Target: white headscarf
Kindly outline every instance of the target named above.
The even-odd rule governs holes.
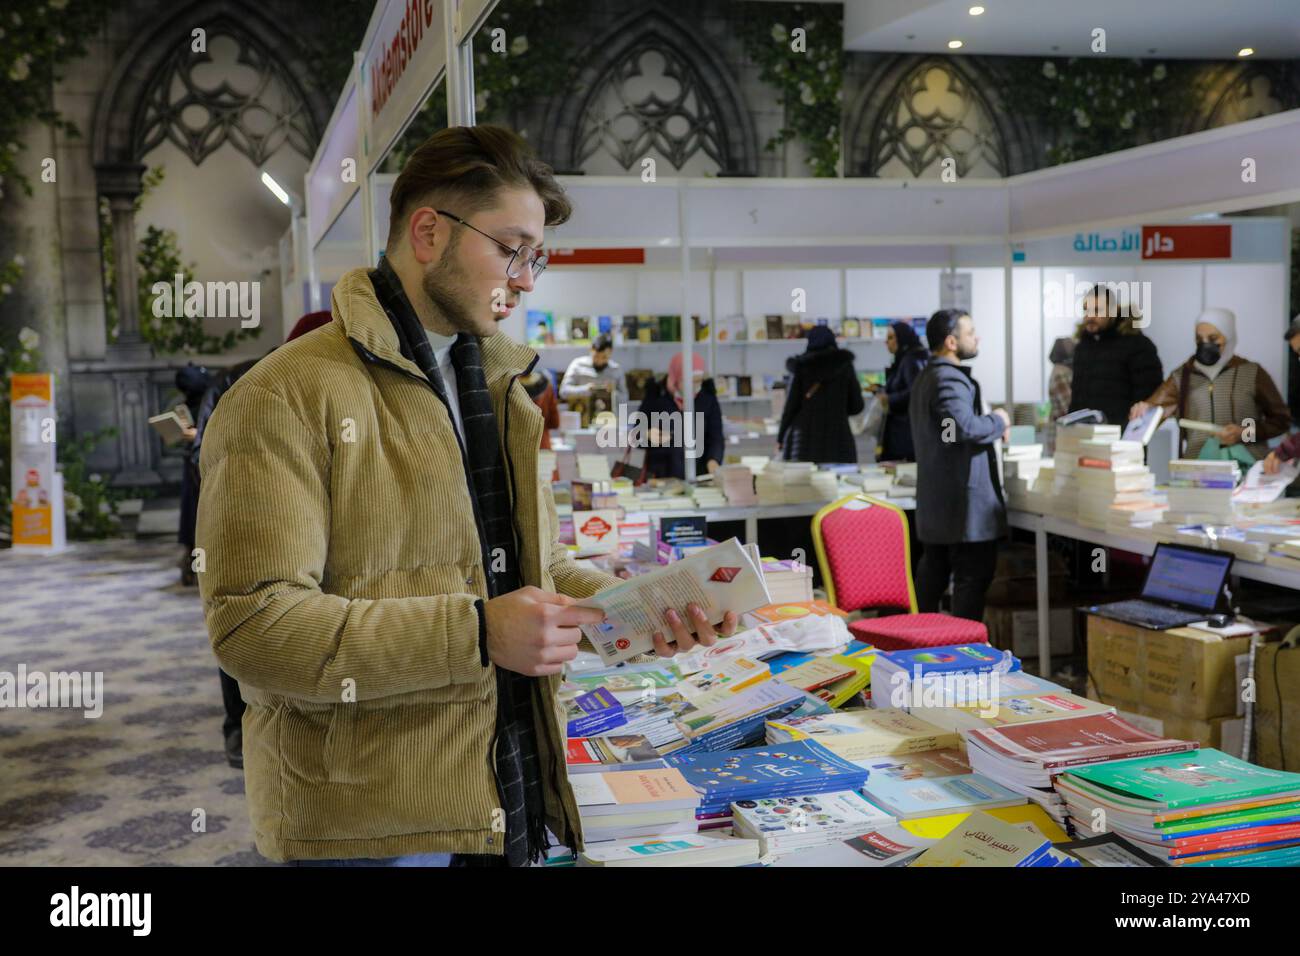
[[[1198,325],[1203,323],[1212,325],[1223,335],[1226,341],[1218,361],[1213,365],[1207,366],[1194,359],[1194,367],[1212,381],[1226,366],[1234,354],[1237,340],[1235,314],[1231,310],[1223,308],[1207,308],[1199,315],[1195,324]]]

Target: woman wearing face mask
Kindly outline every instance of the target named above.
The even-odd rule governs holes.
[[[1197,458],[1209,437],[1216,437],[1224,448],[1241,444],[1256,459],[1263,459],[1268,453],[1267,440],[1288,431],[1290,423],[1290,412],[1269,374],[1256,363],[1235,355],[1236,333],[1234,313],[1228,309],[1210,308],[1199,315],[1195,328],[1196,351],[1146,401],[1136,403],[1129,414],[1131,418],[1143,414],[1152,406],[1162,406],[1165,418],[1172,416],[1222,425],[1216,436],[1200,431],[1186,431],[1184,457]],[[1246,431],[1250,422],[1254,425],[1253,435]]]
[[[894,359],[886,371],[886,385],[876,392],[874,397],[885,406],[886,414],[882,440],[881,460],[915,461],[909,414],[909,403],[912,385],[930,360],[929,351],[908,322],[901,321],[892,323],[885,342]]]

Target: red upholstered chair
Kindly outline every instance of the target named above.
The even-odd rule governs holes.
[[[917,604],[911,571],[910,542],[906,515],[899,507],[860,493],[837,500],[816,512],[812,525],[815,548],[830,602],[844,611],[893,608],[907,611],[903,614],[863,619],[848,625],[855,638],[885,651],[969,643],[988,643],[987,630],[983,623],[936,613],[917,613]]]

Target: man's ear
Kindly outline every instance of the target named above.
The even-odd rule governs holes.
[[[439,217],[432,207],[425,206],[416,209],[409,217],[407,225],[407,237],[414,259],[423,266],[437,261],[441,254],[438,238],[438,229]]]

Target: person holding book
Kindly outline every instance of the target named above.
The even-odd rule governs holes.
[[[649,429],[644,469],[646,478],[685,478],[685,445],[682,418],[685,408],[685,390],[688,386],[683,371],[683,358],[680,352],[673,353],[663,387],[653,379],[638,410],[650,423],[667,420],[671,426],[666,434],[656,427]],[[694,411],[704,431],[693,436],[698,454],[695,474],[713,474],[724,461],[725,449],[722,415],[712,379],[707,378],[704,358],[694,351],[692,383],[697,390],[694,399]]]
[[[787,360],[788,380],[787,393],[777,437],[777,446],[784,460],[823,463],[857,463],[856,444],[847,419],[865,409],[861,388],[853,365],[854,357],[851,351],[837,347],[835,335],[828,327],[820,325],[808,330],[806,351]]]
[[[881,461],[911,461],[915,459],[909,415],[910,394],[913,383],[929,361],[929,353],[909,321],[892,322],[886,340],[886,346],[894,357],[886,372],[886,381],[883,390],[876,386],[875,395],[885,408]]]
[[[995,573],[998,538],[1006,531],[1005,509],[993,443],[1009,434],[1010,418],[1003,408],[984,415],[980,387],[963,362],[977,357],[979,342],[971,316],[957,309],[936,311],[925,326],[932,357],[912,388],[910,418],[917,461],[917,535],[923,547],[916,583],[918,609],[922,612],[937,612],[941,597],[952,580],[952,614],[977,621],[982,620],[986,593]]]
[[[1112,288],[1098,282],[1087,294],[1082,303],[1083,317],[1076,331],[1076,345],[1073,358],[1072,387],[1069,410],[1095,409],[1101,412],[1109,424],[1125,424],[1134,403],[1147,397],[1160,385],[1163,369],[1155,345],[1135,325],[1136,315],[1130,307],[1122,303]]]
[[[377,267],[349,270],[332,289],[333,321],[263,358],[221,398],[204,432],[198,540],[208,559],[199,579],[211,643],[222,668],[238,680],[248,708],[243,719],[246,790],[257,849],[272,861],[344,865],[520,865],[544,859],[551,833],[576,850],[583,828],[566,770],[566,742],[557,696],[563,665],[577,655],[584,625],[600,624],[605,614],[579,602],[619,580],[576,564],[561,543],[550,483],[537,478],[542,415],[518,380],[537,364],[536,353],[497,331],[546,267],[543,231],[568,219],[571,204],[552,173],[517,133],[496,125],[441,129],[413,151],[392,186],[389,237]],[[665,629],[652,635],[655,652],[669,656],[733,631],[734,614],[715,630],[698,606],[664,613]]]
[[[1266,474],[1273,475],[1278,473],[1282,463],[1300,458],[1300,433],[1293,433],[1288,435],[1265,457],[1264,470]],[[1300,315],[1296,315],[1293,319],[1284,337],[1293,354],[1300,358]]]
[[[619,364],[612,360],[612,341],[608,335],[600,334],[591,344],[590,356],[577,356],[570,364],[560,383],[560,399],[565,400],[587,396],[591,391],[594,384],[605,383],[611,385],[615,405],[628,403],[628,390],[624,374]]]
[[[1237,340],[1235,314],[1226,308],[1208,308],[1201,313],[1194,326],[1195,352],[1145,400],[1133,404],[1129,417],[1139,417],[1155,405],[1163,408],[1163,418],[1189,419],[1221,426],[1215,435],[1198,429],[1184,429],[1184,457],[1197,458],[1212,437],[1229,454],[1243,450],[1251,461],[1266,458],[1269,440],[1288,431],[1292,420],[1289,409],[1269,374],[1257,363],[1234,354]]]

